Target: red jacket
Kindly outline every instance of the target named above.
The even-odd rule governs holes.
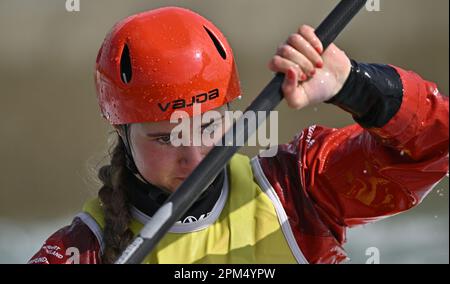
[[[303,131],[289,144],[279,146],[278,154],[272,158],[259,158],[263,171],[276,192],[287,213],[295,238],[308,262],[313,263],[338,263],[347,259],[343,246],[345,239],[346,228],[379,220],[407,210],[419,204],[448,171],[448,132],[449,108],[448,97],[441,95],[435,84],[424,80],[415,73],[396,68],[401,78],[404,89],[402,105],[397,114],[382,128],[365,129],[356,124],[340,129],[332,129],[315,125]],[[100,262],[99,251],[99,244],[94,234],[79,218],[75,218],[71,225],[63,228],[47,239],[44,245],[31,259],[29,263],[77,263],[94,264]]]

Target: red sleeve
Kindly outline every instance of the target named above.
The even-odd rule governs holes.
[[[401,77],[404,88],[404,95],[400,110],[387,125],[378,129],[363,129],[358,124],[341,129],[327,129],[319,127],[307,134],[304,140],[300,141],[300,147],[305,186],[311,197],[324,212],[340,225],[351,226],[375,221],[407,210],[418,204],[448,172],[448,122],[449,108],[448,97],[441,96],[435,84],[425,81],[416,74],[396,68]]]
[[[47,239],[39,251],[30,259],[29,264],[95,264],[100,263],[99,258],[99,253],[100,251],[99,244],[95,236],[91,231],[79,218],[75,218],[71,225],[63,228],[59,230]]]
[[[448,98],[440,94],[435,84],[425,81],[416,74],[394,67],[400,75],[404,89],[402,105],[397,114],[382,128],[365,129],[356,124],[340,129],[331,129],[318,126],[313,126],[303,131],[289,144],[280,146],[276,157],[259,159],[265,174],[277,193],[287,213],[297,241],[308,260],[314,263],[334,263],[343,261],[347,257],[341,245],[345,242],[345,228],[379,220],[407,210],[417,205],[448,172],[448,125],[449,105]]]

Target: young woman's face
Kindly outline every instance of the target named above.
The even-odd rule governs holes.
[[[213,146],[201,144],[203,146],[174,146],[171,139],[171,133],[173,129],[177,127],[177,124],[171,124],[169,120],[160,122],[131,124],[129,136],[131,145],[131,149],[136,166],[143,177],[152,184],[167,191],[174,192],[196,167],[209,152]],[[191,135],[190,141],[184,140],[192,145],[193,133],[210,134],[215,137],[220,137],[225,133],[224,118],[218,121],[207,123],[198,123],[198,127],[191,120],[189,127]],[[216,110],[223,118],[226,108],[222,107]]]

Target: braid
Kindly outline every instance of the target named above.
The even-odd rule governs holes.
[[[105,216],[104,240],[105,246],[103,254],[101,258],[103,263],[113,263],[132,240],[133,234],[128,227],[131,220],[129,204],[125,186],[130,177],[130,173],[126,166],[126,152],[124,144],[119,136],[116,145],[112,152],[110,165],[103,166],[98,173],[99,179],[103,182],[103,186],[99,189],[99,197],[102,203]]]

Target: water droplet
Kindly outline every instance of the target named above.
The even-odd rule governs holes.
[[[436,96],[439,94],[439,90],[436,88],[435,90],[434,88],[433,95]]]
[[[368,173],[367,170],[364,170],[363,173],[366,174]]]

